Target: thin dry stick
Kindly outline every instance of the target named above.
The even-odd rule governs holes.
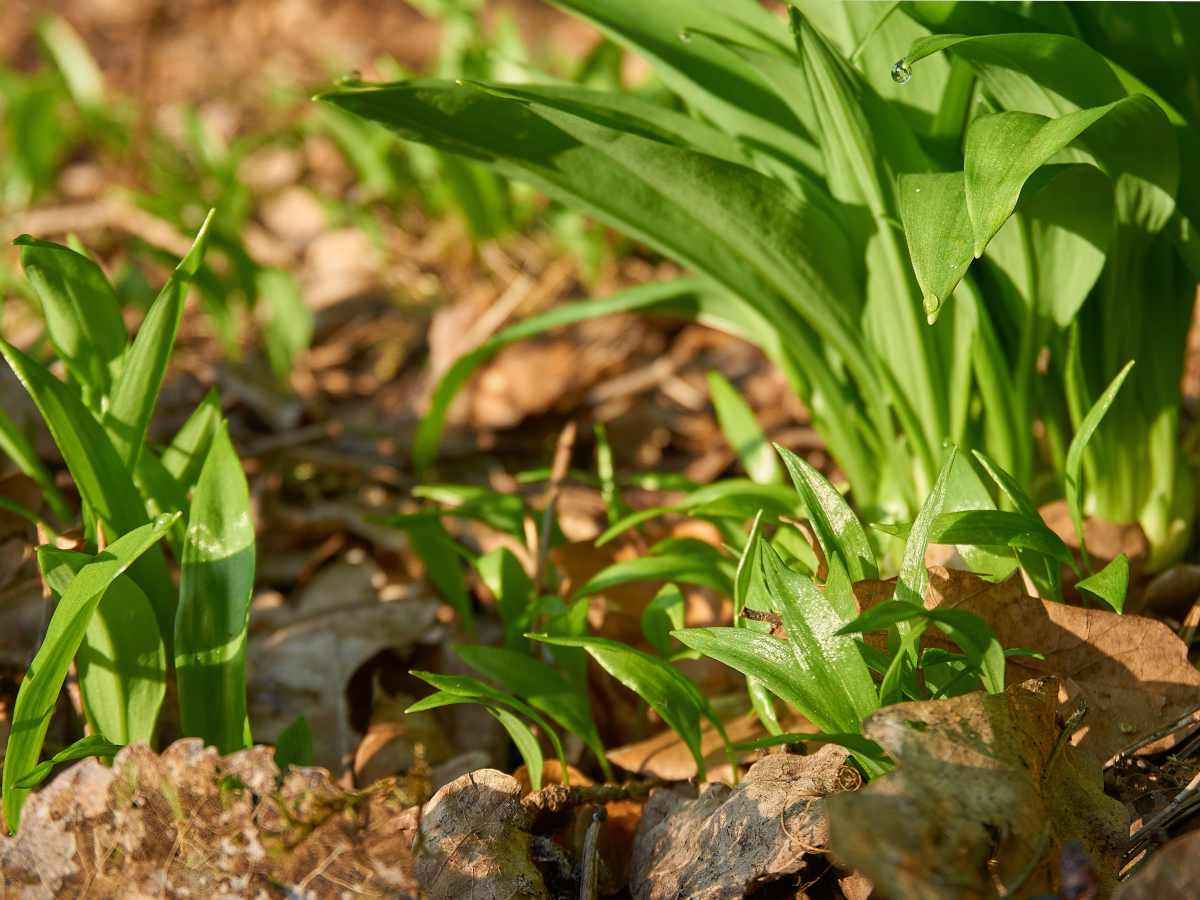
[[[550,538],[556,507],[563,482],[567,476],[571,455],[577,435],[577,426],[575,420],[570,420],[560,434],[556,445],[547,492],[546,506],[543,515],[537,548],[535,570],[533,574],[533,583],[536,591],[541,592],[544,588],[543,582],[547,566]]]
[[[585,836],[582,857],[583,865],[580,882],[580,900],[596,900],[599,869],[599,850],[598,845],[601,827],[606,818],[606,811],[604,805],[596,805]]]
[[[1200,724],[1200,704],[1190,709],[1176,720],[1170,724],[1134,741],[1134,742],[1122,749],[1105,763],[1104,768],[1106,770],[1116,765],[1138,750],[1189,726]]]
[[[1126,854],[1127,858],[1135,853],[1140,845],[1151,838],[1157,831],[1166,827],[1171,821],[1175,815],[1189,800],[1200,792],[1200,773],[1197,773],[1183,790],[1162,810],[1145,823],[1130,839],[1130,847]]]

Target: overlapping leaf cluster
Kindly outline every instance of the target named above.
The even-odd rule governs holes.
[[[417,80],[333,90],[324,99],[417,141],[480,161],[581,209],[685,265],[698,279],[615,297],[521,325],[447,373],[417,444],[418,463],[432,459],[447,403],[470,369],[505,342],[571,318],[639,308],[679,312],[754,341],[784,370],[849,482],[857,505],[873,517],[911,518],[934,482],[945,443],[983,450],[1042,500],[1076,492],[1088,512],[1116,522],[1141,522],[1160,565],[1182,550],[1192,521],[1190,468],[1178,451],[1179,377],[1200,262],[1193,223],[1200,212],[1192,168],[1179,163],[1196,144],[1197,76],[1196,15],[1178,5],[1145,12],[1157,33],[1172,35],[1173,50],[1153,65],[1130,35],[1145,26],[1141,11],[1109,5],[869,4],[792,3],[790,26],[756,2],[557,0],[627,49],[645,58],[675,98],[668,106],[640,95],[572,86]],[[1068,438],[1099,394],[1133,358],[1141,361],[1111,418],[1079,460],[1066,458]],[[1034,420],[1042,422],[1045,440],[1034,442]]]

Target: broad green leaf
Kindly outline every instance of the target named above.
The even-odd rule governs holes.
[[[985,689],[990,693],[1003,693],[1005,686],[1005,653],[984,619],[965,610],[951,609],[936,609],[927,611],[927,617],[955,643],[964,653],[973,670],[977,671]]]
[[[222,421],[220,399],[215,389],[209,391],[162,453],[162,462],[164,467],[186,492],[194,488],[207,457],[212,438]]]
[[[672,653],[670,635],[673,630],[684,627],[685,600],[681,591],[672,583],[663,586],[642,612],[641,619],[642,632],[648,643],[663,657],[670,657]]]
[[[470,595],[466,582],[459,553],[456,549],[454,540],[437,518],[412,519],[402,526],[409,537],[410,544],[424,566],[426,576],[444,600],[454,609],[466,632],[473,635],[475,627]]]
[[[37,455],[32,445],[9,416],[0,409],[0,452],[7,454],[21,472],[37,484],[43,497],[60,524],[72,521],[73,514],[54,482],[53,478]]]
[[[442,507],[436,515],[471,519],[482,522],[500,531],[523,540],[527,512],[522,498],[517,495],[498,492],[490,488],[473,485],[420,485],[413,489],[413,497],[432,501]],[[396,516],[392,521],[397,524],[416,518],[429,518],[428,513],[412,517]]]
[[[923,607],[925,593],[928,586],[928,571],[925,564],[925,556],[930,535],[937,517],[941,515],[948,483],[952,472],[957,451],[952,447],[936,482],[913,524],[906,542],[893,598]]]
[[[165,648],[149,601],[139,587],[127,577],[121,576],[113,581],[100,600],[76,655],[80,686],[87,718],[100,735],[118,744],[151,742],[166,689],[167,661]],[[77,573],[94,560],[92,556],[45,545],[38,548],[38,563],[44,580],[56,598],[64,593]]]
[[[84,502],[96,518],[105,523],[111,534],[125,534],[146,523],[146,512],[131,478],[104,431],[73,390],[15,347],[0,340],[0,350],[36,404],[59,449]],[[141,587],[153,605],[161,634],[171,635],[176,595],[160,548],[152,548],[132,565],[129,576]]]
[[[172,521],[172,517],[162,517],[154,522],[135,528],[115,541],[93,562],[84,567],[71,582],[54,611],[43,642],[19,687],[12,715],[12,730],[8,740],[3,771],[3,806],[9,828],[15,831],[19,825],[20,813],[27,791],[15,787],[16,777],[25,775],[37,762],[51,716],[70,664],[82,642],[93,614],[110,585],[159,540]]]
[[[133,475],[134,481],[143,499],[147,515],[153,517],[168,512],[181,512],[181,521],[177,521],[168,534],[166,539],[177,559],[181,557],[186,528],[185,524],[189,509],[189,502],[186,490],[169,472],[153,449],[146,447],[138,454],[136,468]]]
[[[1100,600],[1118,613],[1123,613],[1130,579],[1130,564],[1126,555],[1122,553],[1112,560],[1101,570],[1076,583],[1076,589]]]
[[[534,595],[534,585],[532,579],[514,553],[508,547],[499,547],[475,559],[475,567],[485,585],[494,597],[505,629],[505,646],[511,649],[519,649],[525,646],[523,635],[529,629]]]
[[[752,579],[761,572],[760,553],[759,546],[762,536],[762,512],[760,511],[754,519],[735,571],[733,598],[733,617],[735,625],[739,623],[741,612],[745,605]]]
[[[568,733],[577,735],[596,756],[602,768],[608,773],[609,769],[602,742],[592,718],[587,693],[575,688],[554,669],[532,656],[501,648],[478,645],[457,645],[453,651],[471,667],[545,714]]]
[[[810,694],[809,706],[819,717],[812,720],[825,730],[855,731],[865,717],[878,708],[878,697],[869,671],[858,650],[857,641],[838,633],[844,622],[829,600],[810,578],[791,571],[768,543],[762,549],[765,586],[775,609],[780,615],[794,659],[793,679]]]
[[[55,766],[93,756],[102,757],[111,757],[121,750],[123,745],[113,743],[98,735],[89,735],[80,739],[47,760],[40,763],[22,777],[16,780],[14,787],[18,789],[27,790],[35,789],[51,772]]]
[[[113,445],[129,470],[134,470],[145,439],[148,425],[159,395],[181,320],[189,286],[204,257],[209,229],[214,213],[210,211],[200,228],[189,252],[177,266],[148,312],[125,356],[121,371],[113,384],[110,403],[102,421]]]
[[[1142,201],[1154,209],[1146,211],[1141,223],[1150,231],[1158,231],[1172,214],[1179,176],[1177,145],[1166,116],[1151,99],[1135,96],[1053,118],[1011,110],[976,118],[967,131],[965,151],[965,183],[966,203],[973,227],[975,257],[982,256],[983,249],[1015,209],[1024,183],[1035,171],[1077,139],[1082,140],[1110,170],[1110,177],[1117,178],[1127,174],[1142,184],[1149,195]],[[1138,133],[1152,151],[1132,152],[1125,147],[1130,133]]]
[[[1069,550],[1060,538],[1046,526],[1041,518],[1031,519],[1024,513],[987,509],[972,509],[940,514],[935,520],[928,536],[928,544],[942,544],[986,546],[1006,546],[1035,552],[1055,560],[1062,565],[1071,565],[1072,558]],[[910,531],[906,526],[886,526],[877,526],[886,532],[905,537]]]
[[[1114,378],[1080,423],[1068,449],[1064,474],[1067,503],[1085,560],[1087,559],[1083,532],[1082,483],[1083,455],[1093,435],[1114,401],[1134,362],[1130,360]]]
[[[128,340],[117,297],[97,264],[90,259],[63,246],[22,235],[14,243],[20,246],[23,269],[41,304],[48,336],[71,376],[78,381],[90,408],[99,411],[101,399],[107,395],[119,371]]]
[[[794,453],[776,444],[775,448],[780,454],[807,511],[807,516],[827,558],[839,556],[854,582],[878,578],[878,569],[875,557],[865,530],[847,502],[820,472]]]
[[[734,451],[747,475],[754,481],[761,484],[777,483],[780,479],[780,473],[776,457],[751,408],[724,376],[712,369],[707,376],[710,395],[719,424],[727,442]]]
[[[199,477],[190,512],[181,567],[178,614],[175,623],[175,660],[183,734],[202,738],[225,754],[245,746],[246,702],[245,649],[255,566],[255,534],[246,479],[225,426],[214,434],[208,456]]]
[[[561,637],[546,635],[529,635],[535,639],[546,643],[584,648],[602,668],[644,700],[679,736],[689,748],[697,765],[698,777],[703,779],[706,771],[701,746],[700,717],[707,718],[725,740],[724,727],[696,686],[669,663],[615,641],[597,637]]]
[[[898,181],[898,203],[912,265],[923,295],[924,308],[931,322],[936,318],[942,306],[962,279],[973,260],[973,238],[970,219],[965,205],[965,181],[963,173],[938,173],[902,174]]]
[[[838,634],[847,635],[885,630],[899,623],[912,621],[926,617],[927,612],[923,607],[919,608],[909,602],[898,600],[893,600],[880,603],[866,611],[839,629]]]
[[[532,790],[537,791],[541,789],[541,782],[544,759],[539,743],[528,727],[518,718],[504,708],[498,707],[486,706],[487,711],[497,719],[512,739],[526,765]]]
[[[312,734],[306,718],[299,715],[280,735],[276,742],[274,761],[281,772],[286,772],[289,767],[301,767],[312,766],[314,762]]]

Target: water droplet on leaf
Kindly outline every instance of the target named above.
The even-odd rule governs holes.
[[[891,76],[893,81],[898,84],[905,84],[910,81],[912,75],[912,71],[906,60],[902,58],[895,63],[891,70]]]
[[[680,41],[687,43],[691,41],[692,37],[691,32],[687,29],[681,29],[678,33],[678,37]]]

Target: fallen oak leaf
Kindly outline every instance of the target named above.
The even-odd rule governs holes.
[[[1035,650],[1045,658],[1012,657],[1007,660],[1007,684],[1012,685],[1033,678],[1055,676],[1062,682],[1059,713],[1067,716],[1082,700],[1092,712],[1071,741],[1104,761],[1137,739],[1192,709],[1200,696],[1200,672],[1188,661],[1186,645],[1163,623],[1151,619],[1041,600],[1026,595],[1018,578],[993,585],[968,572],[934,567],[929,569],[930,586],[925,598],[925,607],[966,610],[986,620],[1002,647]],[[864,611],[891,598],[892,582],[866,581],[855,584],[855,595]],[[927,646],[955,649],[939,635],[930,631],[925,640]],[[1142,752],[1155,752],[1170,747],[1174,738],[1148,745]]]
[[[1072,839],[1081,843],[1106,886],[1112,887],[1128,835],[1128,814],[1122,804],[1104,795],[1100,765],[1066,741],[1067,733],[1055,724],[1057,685],[1051,678],[1009,687],[1003,694],[972,693],[947,700],[902,703],[882,709],[864,721],[864,735],[880,744],[897,763],[897,768],[856,793],[836,796],[827,801],[832,851],[842,864],[867,876],[893,900],[912,900],[992,898],[998,894],[1028,896],[1056,891],[1060,851]]]

